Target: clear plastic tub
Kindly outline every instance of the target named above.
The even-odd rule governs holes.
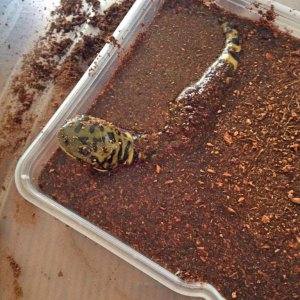
[[[56,202],[41,192],[38,186],[38,178],[41,171],[58,146],[55,139],[57,129],[61,126],[65,119],[76,114],[86,112],[95,98],[110,80],[124,56],[135,41],[138,35],[144,31],[153,19],[164,1],[160,0],[137,0],[114,33],[114,37],[119,43],[121,47],[115,47],[110,44],[106,44],[93,63],[69,95],[61,106],[20,159],[16,168],[15,179],[17,187],[22,196],[32,203],[75,229],[153,278],[174,291],[187,296],[200,297],[213,300],[224,299],[212,285],[205,283],[186,283],[173,274],[101,229]],[[275,3],[275,12],[278,16],[275,23],[282,29],[287,30],[297,37],[300,37],[300,12],[283,5]],[[250,1],[242,0],[216,0],[217,4],[234,13],[251,18],[259,18],[258,8],[251,6]],[[268,9],[273,2],[262,0],[259,9]]]
[[[249,0],[215,0],[215,3],[219,6],[240,16],[252,19],[257,20],[261,17],[261,13],[263,13],[270,9],[271,5],[274,7],[275,16],[276,14],[274,25],[278,27],[280,30],[288,32],[292,35],[296,37],[300,38],[300,3],[296,5],[294,2],[294,7],[298,7],[298,10],[294,8],[282,4],[275,0],[261,0],[257,1]],[[292,1],[285,0],[285,3],[291,2],[293,5]]]

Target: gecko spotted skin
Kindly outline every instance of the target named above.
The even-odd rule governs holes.
[[[239,62],[239,56],[241,49],[239,33],[237,29],[230,23],[226,22],[221,25],[226,38],[224,49],[215,62],[210,66],[199,80],[182,91],[170,106],[167,122],[165,127],[161,132],[151,135],[138,135],[121,129],[106,120],[86,115],[78,115],[66,121],[64,125],[60,128],[57,134],[57,138],[60,146],[63,151],[70,156],[78,160],[89,164],[98,171],[106,172],[114,169],[121,165],[130,165],[134,162],[151,156],[160,149],[169,147],[175,145],[181,147],[196,139],[201,139],[204,135],[209,125],[215,117],[223,102],[224,94],[228,85],[235,73]]]
[[[109,171],[121,164],[128,165],[132,164],[133,161],[137,159],[139,155],[134,150],[134,139],[132,134],[126,131],[120,129],[105,120],[85,115],[78,115],[73,118],[66,121],[62,127],[58,132],[57,136],[60,147],[68,155],[80,161],[88,163],[92,165],[92,167],[100,171]]]

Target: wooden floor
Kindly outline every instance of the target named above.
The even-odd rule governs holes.
[[[40,101],[35,105],[33,115],[37,115],[32,122],[32,128],[25,145],[19,148],[15,154],[8,153],[0,164],[0,219],[0,300],[23,299],[46,300],[51,299],[96,299],[100,300],[105,299],[119,300],[130,299],[192,299],[174,293],[149,277],[95,243],[34,206],[21,197],[16,189],[14,181],[14,171],[18,159],[27,146],[31,143],[53,112],[49,111],[47,101]],[[8,21],[5,28],[1,23],[0,38],[0,108],[0,126],[7,112],[3,108],[9,101],[12,106],[17,102],[9,96],[9,81],[20,64],[22,54],[28,52],[38,37],[43,32],[43,28],[47,21],[47,11],[51,10],[60,0],[31,0],[1,0],[0,7],[0,12]],[[9,257],[14,259],[21,269],[20,275],[14,274]]]

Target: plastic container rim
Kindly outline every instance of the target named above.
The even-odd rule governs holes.
[[[90,97],[89,90],[94,89],[98,79],[103,80],[102,89],[107,83],[113,73],[110,69],[115,67],[111,57],[118,56],[120,60],[131,45],[126,37],[131,35],[128,25],[130,24],[135,29],[137,34],[146,29],[153,19],[164,0],[136,0],[116,30],[113,35],[122,44],[124,41],[125,46],[119,49],[110,44],[106,44],[94,61],[65,100],[40,133],[24,153],[18,162],[15,173],[15,180],[18,191],[24,198],[35,205],[91,239],[97,243],[170,289],[178,293],[186,296],[201,297],[205,299],[216,300],[224,299],[216,289],[211,285],[205,282],[189,283],[185,282],[175,275],[140,253],[98,227],[89,222],[42,193],[35,187],[31,179],[32,168],[36,166],[35,158],[53,144],[53,133],[57,127],[61,124],[62,120],[76,112],[79,113],[82,108],[82,97]],[[300,37],[300,26],[293,26],[296,24],[300,25],[300,12],[292,9],[284,5],[268,0],[255,1],[259,3],[266,9],[273,3],[276,14],[286,20],[286,24],[280,20],[278,26],[282,29],[291,30],[290,26],[292,26],[294,36]],[[232,11],[232,6],[235,6],[238,10],[242,7],[244,15],[233,10],[233,12],[247,17],[254,18],[253,13],[257,16],[257,12],[244,9],[252,3],[248,0],[215,0],[215,3],[225,9]],[[150,14],[150,19],[142,27],[139,20]],[[109,71],[107,75],[102,75],[106,69]]]

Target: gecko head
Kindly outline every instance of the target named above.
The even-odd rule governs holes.
[[[131,164],[133,159],[134,150],[132,134],[122,131],[111,123],[99,118],[85,115],[78,115],[73,118],[67,120],[57,133],[57,138],[60,148],[67,154],[73,158],[91,165],[96,169],[100,171],[107,171],[115,168],[120,164]]]

